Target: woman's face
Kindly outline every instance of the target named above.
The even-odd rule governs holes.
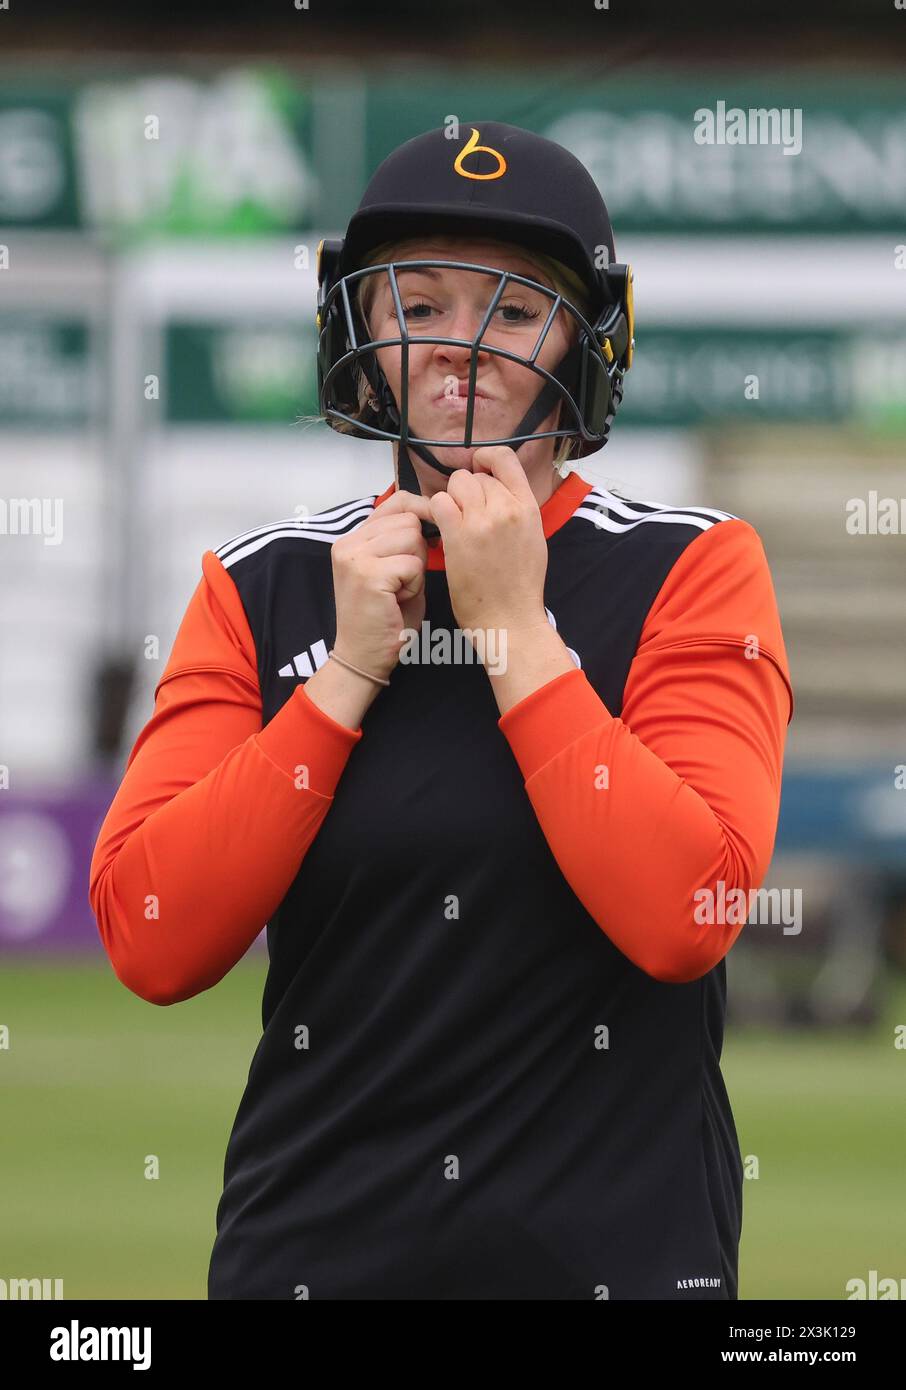
[[[457,338],[472,342],[499,282],[494,276],[447,268],[402,269],[396,274],[409,337],[409,432],[420,438],[460,440],[464,437],[470,363],[470,347],[416,342],[421,333]],[[469,447],[439,447],[432,450],[446,467],[469,467],[479,441],[509,437],[545,384],[540,374],[500,356],[479,349],[472,434],[477,443]],[[463,260],[507,270],[553,287],[546,274],[517,247],[491,240],[436,237],[399,242],[386,258]],[[529,357],[551,307],[552,299],[521,284],[508,283],[481,342]],[[373,339],[400,336],[388,275],[384,272],[371,277],[376,282],[367,315]],[[558,364],[570,341],[573,322],[561,308],[546,337],[536,362],[550,371]],[[527,473],[550,465],[560,439],[550,438],[524,443],[517,453]],[[401,385],[401,347],[379,348],[375,354],[398,403]],[[535,426],[535,432],[556,427],[562,404],[558,397],[546,419]]]

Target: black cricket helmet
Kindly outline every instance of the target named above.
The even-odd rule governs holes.
[[[399,485],[417,493],[420,489],[407,450],[412,449],[431,466],[448,475],[455,470],[440,463],[430,448],[502,444],[515,448],[533,437],[570,437],[570,457],[579,458],[603,448],[623,392],[623,376],[632,363],[633,343],[632,268],[616,262],[613,234],[606,206],[587,168],[557,142],[500,121],[463,125],[458,139],[441,127],[407,141],[383,161],[372,177],[342,239],[323,239],[318,246],[318,408],[331,426],[354,436],[398,441]],[[552,257],[578,275],[585,289],[588,319],[572,302],[536,280],[468,261],[399,260],[362,268],[362,263],[379,244],[431,233],[508,241]],[[444,267],[486,274],[493,291],[487,311],[472,340],[408,332],[396,275],[402,267]],[[410,341],[468,347],[471,355],[463,440],[427,440],[410,434],[408,416],[408,354]],[[540,393],[510,436],[488,440],[472,438],[478,351],[507,357],[539,375]],[[509,284],[526,286],[550,300],[550,309],[528,358],[482,340]],[[374,340],[356,304],[360,280],[369,275],[388,276],[400,336]],[[571,315],[577,329],[572,345],[550,372],[536,359],[559,310]],[[401,347],[401,401],[396,401],[377,360],[377,347]],[[545,419],[558,399],[569,408],[559,416],[559,428],[534,435],[535,426]],[[372,409],[363,409],[362,388],[369,385]]]

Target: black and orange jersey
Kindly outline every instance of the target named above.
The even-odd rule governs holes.
[[[759,887],[772,856],[792,691],[773,587],[761,540],[748,522],[720,511],[628,500],[571,474],[540,509],[549,550],[544,606],[576,665],[500,714],[480,663],[401,662],[355,731],[338,723],[306,697],[305,681],[326,659],[336,628],[330,548],[394,489],[250,531],[203,555],[201,576],[94,850],[89,898],[117,977],[148,1001],[171,1004],[213,986],[242,956],[266,923],[269,955],[260,1038],[229,1141],[209,1275],[210,1298],[736,1298],[742,1191],[741,1152],[720,1068],[726,987],[724,959],[742,924],[700,924],[700,890]],[[455,628],[441,545],[429,549],[425,615],[432,631]]]

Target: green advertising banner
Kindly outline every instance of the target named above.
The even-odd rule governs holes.
[[[23,91],[0,78],[0,225],[97,229],[117,237],[154,234],[255,235],[310,226],[320,215],[321,190],[312,155],[310,84],[276,70],[231,69],[211,78],[181,73],[116,77]]]
[[[618,417],[620,426],[698,427],[707,423],[850,422],[879,431],[906,432],[906,332],[863,330],[854,336],[835,330],[645,328],[638,332],[636,355]],[[165,328],[162,385],[165,419],[171,423],[290,425],[300,417],[318,414],[314,328],[261,318],[255,321],[170,322]],[[101,417],[104,364],[99,333],[92,324],[76,318],[18,314],[0,316],[0,426],[59,428],[96,421]]]
[[[646,329],[638,331],[635,359],[627,379],[618,421],[627,424],[696,426],[709,422],[767,423],[848,421],[874,429],[900,432],[906,429],[906,332],[866,330],[850,334],[839,330],[745,329]]]
[[[838,331],[819,330],[646,328],[637,332],[637,350],[618,418],[620,426],[688,426],[735,421],[751,423],[852,421],[877,429],[906,430],[906,332],[865,332],[852,337]],[[314,331],[285,323],[263,322],[250,325],[210,321],[204,324],[171,322],[165,333],[165,418],[174,423],[290,423],[299,416],[317,414]]]
[[[451,140],[451,160],[483,118],[522,125],[564,145],[584,163],[596,180],[618,232],[834,231],[901,230],[906,216],[906,86],[900,78],[822,80],[792,72],[703,74],[681,78],[635,68],[632,78],[608,76],[606,81],[584,79],[579,63],[575,69],[530,71],[515,78],[458,70],[433,74],[430,81],[419,81],[403,70],[383,75],[368,88],[366,168],[371,172],[394,147],[431,127],[464,132],[460,144]]]
[[[164,381],[165,419],[175,424],[192,422],[227,423],[291,424],[298,416],[318,414],[315,328],[271,321],[267,322],[169,323],[164,334]]]
[[[19,94],[0,78],[0,226],[25,226],[37,228],[72,228],[81,225],[78,197],[78,177],[73,139],[71,92],[65,87]]]
[[[0,426],[33,426],[52,429],[84,424],[99,420],[102,409],[103,360],[98,330],[84,319],[19,313],[0,315]]]
[[[595,79],[586,64],[508,73],[484,68],[423,68],[399,63],[376,78],[356,69],[237,66],[215,73],[169,72],[110,74],[102,79],[53,78],[23,86],[0,67],[0,226],[83,227],[121,235],[167,233],[239,235],[345,225],[370,174],[394,147],[433,127],[468,133],[488,118],[518,124],[561,142],[580,158],[596,178],[619,234],[627,232],[858,231],[902,229],[906,214],[906,90],[901,79],[842,77],[831,82],[791,71],[674,76],[661,70]]]

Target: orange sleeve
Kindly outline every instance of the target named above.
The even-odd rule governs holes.
[[[116,975],[128,988],[151,1003],[173,1004],[211,987],[242,957],[285,895],[323,821],[349,754],[363,733],[336,722],[310,700],[301,685],[263,729],[254,643],[237,589],[215,553],[204,552],[201,579],[191,599],[155,693],[154,713],[138,736],[95,845],[89,874],[89,901]]]
[[[778,817],[784,745],[794,705],[787,660],[767,558],[756,530],[738,518],[711,527],[689,544],[672,568],[646,618],[626,681],[621,719],[613,717],[580,669],[561,674],[512,706],[498,721],[515,755],[540,826],[567,881],[590,914],[621,952],[649,975],[666,982],[689,982],[702,976],[725,956],[744,923],[704,924],[700,889],[713,891],[716,903],[733,888],[759,888],[772,858]]]

